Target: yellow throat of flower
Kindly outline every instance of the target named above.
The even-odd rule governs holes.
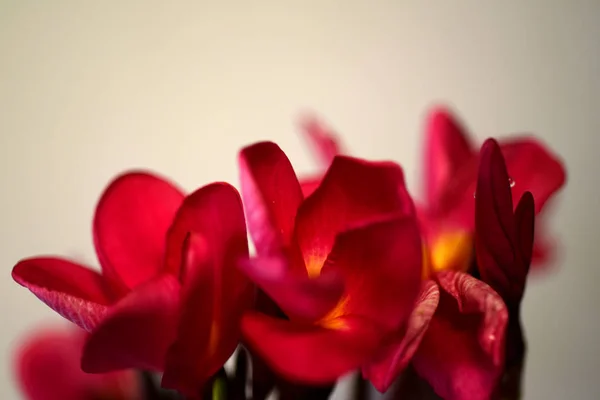
[[[429,244],[423,243],[423,279],[429,278],[435,273],[446,270],[461,271],[463,272],[467,270],[472,260],[473,252],[473,239],[470,233],[463,231],[452,231],[443,233],[439,235]]]

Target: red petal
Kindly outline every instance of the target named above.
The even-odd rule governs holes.
[[[239,265],[242,269],[252,280],[260,288],[272,298],[287,316],[293,319],[300,319],[314,321],[325,315],[337,304],[344,290],[344,285],[341,275],[332,270],[317,277],[311,278],[304,274],[300,275],[290,271],[287,260],[280,258],[253,258]]]
[[[107,306],[112,301],[107,294],[105,281],[100,274],[92,270],[64,259],[49,257],[42,257],[22,260],[13,268],[12,276],[15,281],[25,287],[51,308],[68,320],[89,331],[94,328],[107,312]]]
[[[325,176],[321,185],[300,207],[296,221],[296,236],[306,264],[308,268],[320,268],[331,250],[336,235],[354,225],[392,213],[414,214],[414,206],[404,184],[403,172],[397,164],[389,162],[370,162],[344,156],[337,156]]]
[[[140,285],[112,307],[109,313],[106,317],[91,334],[84,348],[82,362],[83,370],[90,373],[99,373],[131,368],[154,370],[161,370],[164,364],[164,359],[168,347],[175,338],[179,304],[180,288],[176,278],[166,274]]]
[[[327,168],[331,163],[336,155],[341,154],[340,148],[336,134],[324,126],[321,121],[320,121],[314,117],[306,117],[301,123],[301,127],[305,137],[316,154],[324,168]]]
[[[303,199],[301,188],[292,166],[287,157],[276,144],[269,142],[262,142],[243,149],[239,158],[242,192],[246,209],[248,227],[259,255],[268,255],[279,252],[290,245],[297,210]]]
[[[277,373],[289,380],[301,382],[305,384],[319,384],[332,383],[346,373],[356,368],[368,359],[379,344],[381,337],[379,330],[366,321],[358,319],[345,319],[346,330],[332,330],[314,325],[303,325],[257,313],[252,313],[245,316],[242,322],[242,328],[246,339],[252,350],[256,351]]]
[[[116,178],[107,188],[99,201],[94,219],[94,234],[96,250],[105,274],[113,280],[122,282],[129,289],[154,277],[163,265],[165,254],[165,239],[167,231],[184,197],[181,191],[169,182],[160,177],[144,172],[130,172]]]
[[[437,311],[413,360],[413,364],[420,375],[429,382],[439,396],[449,400],[468,400],[489,399],[503,369],[505,337],[508,315],[506,307],[499,296],[486,284],[464,273],[447,271],[438,274],[437,280],[441,290],[441,296]]]
[[[435,108],[429,114],[425,130],[425,162],[424,166],[425,176],[425,200],[428,206],[436,209],[441,193],[445,190],[445,186],[451,183],[456,173],[465,162],[474,156],[473,147],[464,129],[459,121],[447,108]]]
[[[321,183],[323,177],[322,173],[318,175],[301,179],[300,182],[301,187],[304,198],[305,198],[312,194],[318,187]]]
[[[427,330],[438,305],[440,295],[438,286],[432,281],[428,280],[423,283],[419,297],[408,321],[406,329],[402,333],[398,332],[396,336],[378,352],[378,357],[362,368],[363,376],[371,381],[377,390],[383,393],[387,390],[409,363],[420,345],[421,341]]]
[[[488,139],[482,147],[475,205],[476,209],[476,243],[478,267],[483,281],[491,285],[504,299],[512,304],[518,304],[524,292],[526,279],[531,261],[534,232],[534,203],[532,195],[527,192],[522,198],[517,207],[516,214],[513,216],[513,205],[509,178],[501,151],[494,139]]]
[[[219,370],[235,350],[240,337],[239,323],[242,313],[252,305],[253,287],[237,266],[240,260],[248,258],[248,244],[242,202],[236,189],[226,183],[214,183],[198,190],[187,198],[178,214],[172,231],[190,232],[189,247],[186,258],[181,301],[182,312],[177,329],[177,339],[168,351],[165,372],[163,376],[163,386],[176,389],[191,396],[197,394],[207,379]]]
[[[393,331],[399,330],[411,313],[421,285],[422,251],[419,230],[415,218],[400,216],[371,223],[345,232],[338,235],[333,249],[322,272],[337,271],[344,277],[345,293],[341,303],[329,318],[344,316],[360,317]]]
[[[136,374],[130,371],[108,374],[85,374],[80,368],[81,352],[85,336],[82,330],[50,327],[35,331],[27,337],[25,341],[20,344],[15,357],[15,370],[20,388],[29,400],[86,400],[94,396],[101,398],[129,399],[134,400],[141,399],[141,388]]]

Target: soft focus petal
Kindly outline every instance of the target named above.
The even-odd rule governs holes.
[[[333,249],[326,262],[323,272],[336,271],[344,277],[345,290],[344,295],[337,308],[323,319],[337,318],[345,316],[361,317],[391,331],[397,331],[407,319],[411,313],[421,286],[422,250],[418,226],[414,217],[399,216],[376,221],[347,231],[337,236]]]
[[[94,238],[97,253],[105,275],[116,282],[120,282],[130,289],[155,276],[163,265],[165,254],[165,239],[167,231],[184,197],[183,193],[174,185],[160,177],[144,172],[130,172],[116,178],[107,188],[99,201],[94,219]]]
[[[21,390],[28,400],[88,400],[106,398],[117,400],[137,400],[142,398],[141,387],[136,374],[131,371],[126,371],[108,374],[86,374],[80,368],[81,352],[85,337],[84,331],[77,329],[47,327],[36,331],[20,343],[15,354],[15,371],[18,384]]]
[[[413,364],[420,376],[427,380],[441,398],[451,400],[488,400],[503,369],[505,336],[508,318],[508,312],[500,297],[486,284],[464,273],[448,271],[437,274],[437,279],[440,289],[440,301],[436,312],[413,360]]]
[[[320,186],[300,207],[296,221],[296,236],[308,270],[322,265],[332,248],[336,235],[354,225],[392,213],[404,213],[408,215],[414,213],[414,205],[405,187],[403,172],[397,164],[389,162],[370,162],[344,156],[337,156],[325,176]]]
[[[36,296],[51,308],[65,318],[86,330],[91,331],[105,315],[111,300],[107,293],[105,281],[99,273],[80,265],[64,259],[52,257],[40,257],[22,260],[13,268],[12,276],[15,281],[28,289]]]
[[[342,275],[334,271],[330,271],[313,278],[311,278],[304,274],[298,274],[289,269],[288,262],[285,258],[253,258],[243,263],[239,266],[250,278],[254,283],[272,298],[286,315],[293,319],[301,319],[313,321],[323,316],[337,304],[344,290],[344,285]]]
[[[425,156],[424,160],[425,182],[425,201],[428,207],[436,208],[441,194],[447,185],[451,183],[456,173],[462,165],[474,155],[473,147],[464,129],[456,117],[447,108],[435,108],[428,114],[425,130]]]
[[[307,141],[308,141],[323,167],[326,168],[330,165],[336,155],[341,154],[340,146],[338,142],[337,135],[326,127],[321,121],[314,117],[305,117],[301,122],[301,128]]]
[[[84,348],[82,362],[82,367],[84,371],[92,373],[100,373],[123,369],[134,368],[150,370],[161,370],[164,364],[164,359],[168,347],[175,338],[178,313],[180,290],[179,284],[175,277],[166,274],[140,285],[111,308],[110,312],[106,317],[91,334]]]
[[[295,217],[299,206],[303,199],[301,188],[292,166],[287,157],[277,145],[271,142],[262,142],[242,149],[239,158],[241,184],[249,230],[259,255],[269,255],[280,252],[290,245],[293,231]]]
[[[182,311],[177,330],[177,339],[169,349],[162,384],[191,396],[197,394],[204,382],[220,369],[236,348],[240,337],[239,323],[242,313],[252,305],[253,287],[237,266],[240,260],[248,258],[248,244],[242,202],[236,189],[226,183],[214,183],[198,190],[187,198],[178,214],[172,231],[190,232],[184,268],[181,303]]]
[[[346,329],[342,330],[333,330],[313,325],[302,325],[281,319],[277,319],[258,313],[249,313],[242,319],[242,326],[244,335],[251,349],[256,352],[279,374],[289,380],[314,385],[332,383],[346,373],[356,368],[368,359],[372,353],[377,347],[381,338],[379,331],[367,321],[349,318],[345,321]]]
[[[302,192],[305,198],[312,194],[318,187],[320,185],[323,178],[323,174],[318,174],[314,176],[307,177],[300,179],[300,183]]]
[[[421,341],[427,330],[438,305],[440,295],[438,286],[435,282],[428,280],[423,283],[419,297],[407,323],[406,329],[396,334],[389,342],[384,345],[383,349],[378,351],[378,356],[362,368],[363,376],[371,381],[375,388],[382,393],[386,391],[392,384],[409,363],[420,345]]]

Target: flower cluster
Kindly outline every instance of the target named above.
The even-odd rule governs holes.
[[[394,162],[369,161],[342,154],[336,136],[315,119],[306,120],[302,127],[323,164],[323,174],[299,180],[286,154],[273,142],[260,142],[242,149],[239,155],[241,194],[229,183],[212,183],[188,194],[163,177],[144,171],[129,171],[112,180],[100,198],[93,221],[93,237],[101,272],[60,257],[48,256],[23,259],[13,268],[12,277],[59,314],[86,331],[73,340],[83,371],[103,375],[133,369],[162,373],[161,386],[191,398],[202,398],[209,392],[224,398],[246,399],[246,358],[249,354],[252,372],[251,399],[262,399],[273,389],[296,393],[290,398],[325,398],[335,381],[356,369],[381,392],[386,392],[408,372],[427,383],[440,398],[455,400],[488,399],[501,393],[506,376],[521,366],[526,348],[519,312],[530,265],[543,265],[550,248],[548,237],[534,228],[536,215],[565,182],[564,166],[541,142],[530,136],[485,140],[479,151],[447,109],[435,109],[430,113],[425,130],[425,190],[422,202],[416,203],[406,188],[402,168]],[[222,367],[238,347],[238,364],[233,378]],[[99,399],[97,391],[91,390],[72,399]],[[43,376],[23,384],[28,387],[47,382]],[[34,390],[26,390],[32,400],[47,399]],[[256,250],[249,252],[248,232]]]

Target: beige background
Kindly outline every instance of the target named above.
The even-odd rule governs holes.
[[[277,140],[302,172],[315,167],[295,130],[294,120],[302,109],[315,109],[344,135],[350,151],[363,157],[396,159],[404,165],[412,189],[418,188],[419,133],[425,108],[434,101],[450,101],[480,136],[520,130],[534,131],[565,158],[569,171],[569,185],[556,209],[554,227],[563,239],[564,256],[552,275],[540,276],[530,285],[525,304],[525,321],[530,342],[526,389],[526,399],[594,399],[600,394],[598,301],[600,217],[597,207],[598,187],[600,108],[599,77],[600,2],[590,1],[309,1],[168,2],[132,1],[0,1],[0,263],[1,267],[0,398],[18,398],[12,382],[9,359],[12,342],[41,320],[56,320],[52,312],[10,278],[10,269],[19,258],[39,253],[72,255],[95,265],[89,223],[99,192],[112,176],[127,167],[150,167],[172,177],[189,190],[216,179],[237,182],[236,153],[240,146],[261,139]]]

